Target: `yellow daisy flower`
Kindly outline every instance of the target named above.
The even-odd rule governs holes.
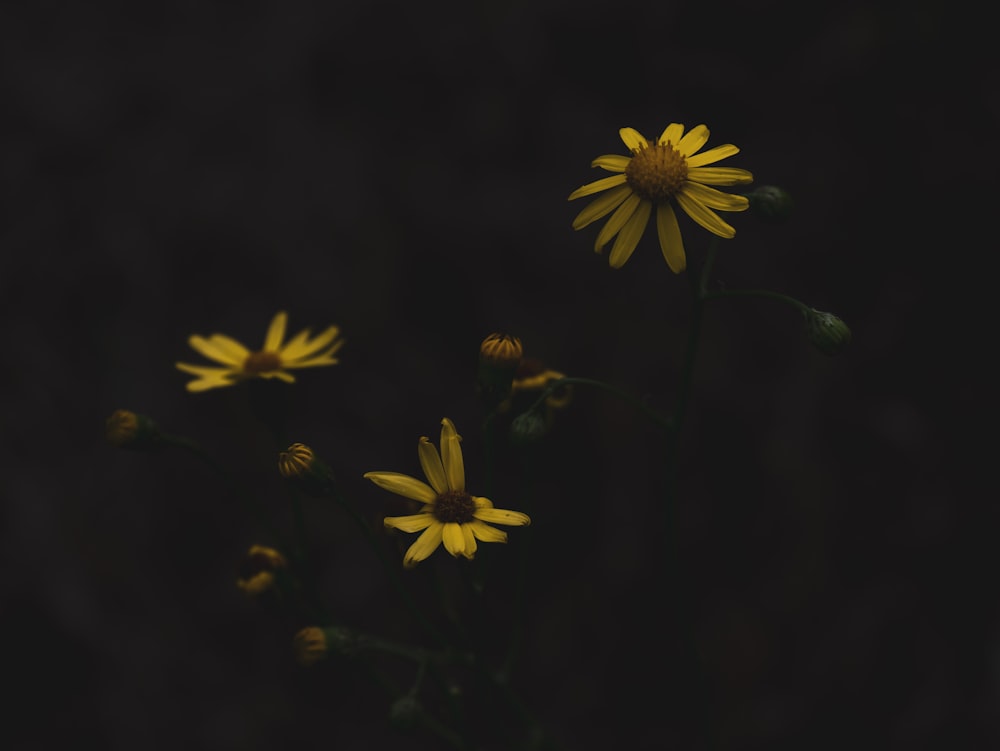
[[[633,253],[645,229],[654,206],[660,247],[668,265],[676,274],[686,269],[686,256],[674,208],[675,202],[697,223],[714,234],[727,239],[735,237],[735,230],[713,211],[745,211],[750,204],[746,197],[723,192],[707,186],[726,186],[751,183],[754,177],[748,170],[708,166],[740,152],[736,145],[726,144],[698,153],[709,137],[709,129],[703,124],[692,128],[685,136],[683,124],[670,123],[655,143],[631,128],[622,128],[619,132],[624,143],[632,151],[632,156],[604,155],[593,160],[592,165],[617,174],[582,186],[568,197],[572,200],[604,191],[608,192],[588,205],[573,221],[573,229],[580,229],[614,211],[596,238],[595,251],[599,252],[617,235],[609,256],[610,267],[621,268]]]
[[[262,350],[252,351],[236,340],[221,334],[214,334],[207,338],[192,334],[188,341],[191,347],[210,360],[221,363],[223,367],[194,365],[178,362],[176,368],[199,377],[185,385],[188,390],[194,392],[232,385],[242,380],[257,377],[266,379],[277,378],[289,383],[296,379],[287,370],[338,364],[338,360],[333,355],[343,346],[343,340],[337,340],[339,327],[331,326],[311,340],[309,328],[300,332],[288,342],[284,342],[288,314],[282,310],[275,315],[267,331]]]
[[[428,483],[403,474],[392,472],[368,472],[363,475],[383,489],[424,504],[419,513],[401,517],[385,517],[385,527],[400,529],[405,532],[423,532],[404,555],[404,567],[411,568],[431,555],[442,542],[451,555],[472,559],[477,549],[477,540],[484,542],[507,542],[507,534],[485,522],[521,527],[530,524],[530,518],[525,513],[495,508],[488,498],[473,496],[466,492],[464,464],[459,435],[451,420],[443,418],[440,440],[441,455],[427,437],[421,437],[418,444],[418,456]]]

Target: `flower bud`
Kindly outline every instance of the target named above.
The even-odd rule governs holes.
[[[492,333],[482,341],[480,348],[478,376],[478,384],[481,397],[489,409],[493,409],[509,395],[514,376],[523,356],[523,348],[519,338],[506,334]]]
[[[149,418],[124,409],[117,409],[106,419],[105,428],[105,436],[109,444],[115,447],[132,450],[154,450],[162,447],[162,436],[156,424]]]
[[[280,474],[289,481],[297,485],[307,494],[320,497],[329,496],[334,490],[334,477],[332,471],[323,461],[318,458],[310,447],[302,443],[293,443],[287,450],[279,452],[278,467]]]
[[[811,309],[805,316],[805,324],[807,337],[814,346],[826,355],[831,356],[837,355],[850,343],[852,335],[848,326],[838,317],[831,313]]]
[[[276,582],[276,574],[287,569],[287,562],[283,555],[275,549],[266,546],[252,545],[249,550],[240,567],[236,585],[249,596],[256,596],[273,588]]]
[[[778,223],[786,221],[791,214],[794,207],[790,194],[778,186],[763,185],[750,192],[745,194],[749,201],[750,212],[759,216],[762,220],[772,223]]]
[[[323,629],[314,626],[304,628],[297,632],[293,639],[293,648],[296,661],[301,665],[307,667],[325,659],[328,654],[328,648],[326,636]]]

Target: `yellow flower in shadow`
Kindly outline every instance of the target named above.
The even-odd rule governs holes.
[[[289,370],[302,368],[334,365],[339,362],[333,355],[341,348],[344,340],[338,339],[339,328],[332,325],[314,338],[310,338],[310,329],[304,329],[288,341],[284,342],[288,313],[281,311],[275,315],[269,327],[261,350],[252,351],[239,342],[225,335],[215,333],[208,338],[193,334],[188,341],[189,345],[205,357],[218,363],[223,367],[195,365],[179,362],[175,364],[178,369],[198,377],[186,384],[187,390],[194,392],[233,385],[248,378],[278,379],[290,383],[296,380]]]
[[[609,265],[618,269],[629,259],[644,232],[654,206],[660,248],[668,265],[676,274],[686,269],[686,255],[674,208],[678,204],[689,217],[713,234],[725,238],[735,237],[735,229],[720,218],[714,211],[745,211],[750,205],[745,196],[726,193],[707,186],[727,186],[751,183],[754,177],[748,170],[708,166],[740,152],[736,145],[726,144],[698,153],[708,139],[710,130],[704,125],[697,125],[685,134],[683,124],[671,123],[654,143],[632,128],[621,128],[619,134],[632,155],[602,155],[593,160],[592,165],[616,174],[582,186],[569,196],[569,200],[608,191],[578,214],[572,225],[574,229],[580,229],[607,215],[612,214],[596,238],[595,251],[600,252],[607,243],[617,236],[609,256]]]
[[[427,482],[396,472],[368,472],[363,476],[384,489],[423,504],[419,514],[384,518],[384,526],[411,533],[423,532],[404,555],[404,567],[411,568],[428,557],[443,543],[446,550],[454,557],[461,555],[471,560],[477,550],[477,542],[507,542],[507,534],[487,523],[521,526],[530,525],[530,518],[525,513],[495,508],[489,499],[470,495],[465,489],[465,473],[460,438],[452,421],[444,417],[440,439],[440,454],[427,437],[420,437],[418,444],[418,455]]]

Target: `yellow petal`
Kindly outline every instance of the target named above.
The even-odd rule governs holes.
[[[215,334],[209,337],[208,341],[218,349],[226,354],[232,364],[241,365],[244,363],[250,352],[244,345],[232,338],[221,334]]]
[[[285,361],[306,358],[321,350],[332,342],[339,333],[339,327],[331,326],[309,342],[308,338],[309,329],[304,330],[282,348],[281,355]]]
[[[707,151],[689,156],[686,159],[689,168],[702,166],[716,162],[740,152],[739,148],[731,144],[725,144],[713,148]]]
[[[572,224],[574,230],[578,230],[603,217],[619,206],[632,192],[631,187],[626,184],[613,189],[596,199],[577,215]]]
[[[603,155],[594,159],[591,164],[592,167],[599,167],[608,171],[613,172],[620,173],[625,171],[632,157],[620,155]]]
[[[682,136],[684,129],[684,125],[677,123],[670,123],[665,129],[658,140],[658,143],[662,145],[669,143],[676,148]]]
[[[707,230],[723,238],[730,239],[735,236],[735,229],[718,217],[713,211],[682,191],[675,196],[676,200],[688,215],[696,222]]]
[[[754,180],[752,173],[746,170],[737,168],[722,168],[700,167],[688,169],[688,180],[711,185],[720,185],[724,186],[750,183]]]
[[[209,359],[226,365],[235,366],[241,366],[245,359],[246,355],[241,359],[234,358],[230,351],[209,340],[197,335],[191,335],[188,340],[189,345],[200,354]]]
[[[749,208],[749,200],[745,196],[726,193],[700,184],[695,182],[687,181],[684,185],[681,192],[685,193],[711,209],[730,211],[743,211]]]
[[[448,485],[441,459],[437,450],[427,437],[420,437],[418,444],[418,456],[425,475],[430,484],[439,495],[448,491]]]
[[[642,200],[635,212],[619,233],[609,255],[609,265],[613,268],[620,268],[629,258],[635,249],[645,229],[651,212],[652,205],[650,201]]]
[[[670,269],[675,273],[680,273],[686,269],[686,256],[682,238],[675,213],[670,203],[662,203],[657,206],[656,220],[658,236],[662,253]]]
[[[700,124],[691,129],[677,144],[677,149],[683,156],[687,157],[696,153],[707,141],[709,137],[709,130],[704,124]]]
[[[466,523],[461,525],[462,532],[465,538],[465,557],[470,560],[473,559],[478,547],[471,524]]]
[[[506,543],[508,538],[507,533],[478,520],[475,520],[463,526],[470,529],[475,537],[479,540],[485,542],[491,542]]]
[[[633,128],[627,127],[619,129],[619,134],[628,149],[633,152],[648,147],[648,140]]]
[[[465,536],[462,531],[460,524],[453,522],[448,522],[443,525],[443,542],[446,549],[452,556],[465,555]]]
[[[494,504],[488,498],[482,497],[477,497],[473,496],[472,498],[475,506],[477,509],[482,508],[493,508]]]
[[[404,557],[404,564],[405,568],[411,568],[432,554],[441,543],[444,525],[435,519],[433,523],[426,529],[410,547]]]
[[[618,174],[600,179],[582,186],[571,193],[567,200],[572,200],[609,189],[625,183],[626,179],[625,174]]]
[[[604,225],[595,239],[595,252],[600,252],[603,248],[621,229],[633,215],[642,201],[637,194],[631,193]]]
[[[281,370],[276,371],[267,371],[256,374],[260,378],[269,380],[275,378],[287,383],[295,383],[295,377],[291,374]]]
[[[283,341],[287,324],[287,312],[281,311],[275,315],[268,329],[263,346],[263,350],[269,352],[279,352]]]
[[[386,517],[383,521],[384,526],[411,533],[423,530],[435,522],[436,519],[432,513],[420,513],[418,514],[395,517]]]
[[[449,489],[455,491],[465,491],[464,461],[459,436],[452,421],[447,418],[443,418],[440,443],[443,467],[446,475]]]
[[[509,510],[492,508],[481,508],[476,510],[473,514],[474,518],[487,522],[497,523],[514,526],[526,526],[530,524],[530,517],[523,513]]]
[[[427,484],[410,476],[394,472],[368,472],[362,476],[370,480],[381,488],[410,499],[426,503],[433,503],[437,497],[437,493]]]

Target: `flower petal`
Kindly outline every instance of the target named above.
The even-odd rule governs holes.
[[[734,145],[730,144],[725,144],[713,148],[707,151],[686,157],[688,168],[701,166],[714,163],[728,157],[739,153],[740,149]]]
[[[710,209],[685,193],[680,191],[675,197],[679,204],[692,219],[707,230],[723,238],[730,239],[735,236],[735,229],[724,221]]]
[[[729,185],[746,184],[753,182],[753,174],[747,170],[736,168],[721,168],[701,167],[699,168],[689,168],[688,173],[688,180],[711,185],[720,185],[725,186]]]
[[[234,357],[230,350],[209,339],[196,335],[191,335],[188,340],[188,344],[195,350],[206,358],[225,365],[236,366],[241,366],[249,352],[244,347],[245,353],[242,358]]]
[[[235,365],[242,365],[250,353],[249,349],[241,343],[230,337],[220,334],[214,334],[208,338],[209,343],[219,350],[225,353],[231,363]]]
[[[631,157],[622,155],[613,154],[611,155],[603,155],[594,159],[591,164],[592,167],[599,167],[608,171],[613,172],[620,173],[625,171],[631,161]]]
[[[475,520],[463,526],[469,529],[478,540],[485,542],[489,542],[506,543],[508,538],[507,533],[478,520]]]
[[[266,371],[256,374],[258,378],[269,379],[276,378],[287,383],[295,383],[295,376],[282,370],[275,371]]]
[[[645,137],[633,128],[629,127],[619,129],[619,134],[628,149],[634,152],[648,147],[649,143]]]
[[[652,206],[651,202],[647,200],[642,200],[635,212],[619,233],[609,255],[609,265],[613,268],[620,268],[629,258],[635,249],[647,225]]]
[[[191,365],[186,363],[175,363],[176,368],[184,372],[198,376],[197,380],[191,381],[186,384],[186,390],[193,392],[200,392],[213,388],[229,386],[236,384],[234,371],[228,368],[221,368]]]
[[[463,455],[460,443],[460,438],[452,421],[443,417],[440,444],[443,467],[446,475],[449,489],[455,491],[465,491],[465,479]]]
[[[393,472],[366,472],[363,477],[370,480],[378,486],[393,493],[421,502],[431,504],[437,499],[437,494],[432,487],[421,481],[404,474]]]
[[[405,568],[412,568],[419,562],[430,556],[437,548],[441,544],[444,525],[436,519],[410,547],[405,554],[403,563]]]
[[[622,185],[606,193],[592,202],[576,216],[572,225],[574,230],[578,230],[603,217],[619,206],[633,191],[629,185]]]
[[[568,200],[572,200],[609,189],[625,183],[626,179],[625,174],[615,174],[584,185],[574,191],[569,195]]]
[[[680,141],[685,127],[679,123],[670,123],[665,129],[657,141],[661,145],[669,143],[676,148]]]
[[[481,508],[476,510],[473,514],[474,518],[487,522],[497,523],[514,526],[526,526],[530,524],[530,517],[523,513],[509,510],[492,508]]]
[[[472,496],[472,499],[476,508],[493,508],[494,504],[488,498],[482,497],[478,497]]]
[[[474,533],[471,524],[468,523],[460,525],[465,539],[465,557],[470,560],[473,559],[478,547]]]
[[[686,256],[682,238],[674,210],[669,202],[658,204],[656,214],[657,230],[661,251],[670,269],[677,275],[686,269]]]
[[[310,342],[309,337],[310,329],[305,329],[282,347],[281,354],[282,358],[287,361],[308,357],[330,344],[339,335],[339,326],[330,326]]]
[[[270,352],[279,352],[283,341],[287,324],[287,313],[283,311],[279,311],[273,318],[266,335],[263,347],[263,351]]]
[[[402,531],[411,533],[424,530],[436,521],[435,516],[431,513],[418,513],[418,514],[394,517],[385,517],[383,523],[385,527],[398,529]]]
[[[686,157],[695,154],[707,141],[709,137],[709,130],[704,124],[700,124],[691,129],[677,144],[677,150]]]
[[[637,194],[632,193],[622,203],[599,232],[595,241],[594,251],[600,253],[605,245],[615,236],[632,216],[642,201]]]
[[[443,542],[446,549],[452,556],[465,555],[465,536],[462,531],[460,524],[455,522],[448,522],[443,525]]]
[[[711,209],[730,211],[743,211],[749,208],[749,201],[746,196],[730,194],[706,186],[696,182],[688,181],[684,184],[681,192],[685,193]]]
[[[418,444],[418,454],[421,465],[428,482],[438,494],[444,494],[448,489],[448,485],[442,462],[437,450],[427,437],[420,437]]]

